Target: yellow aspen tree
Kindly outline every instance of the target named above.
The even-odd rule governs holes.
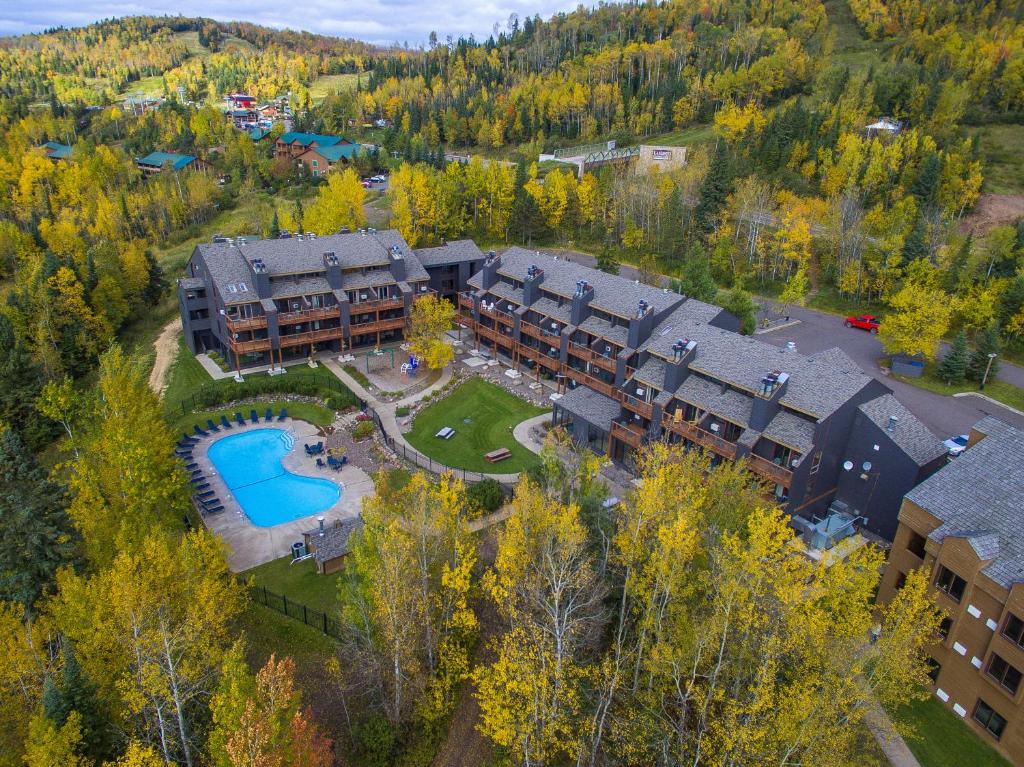
[[[447,332],[452,328],[456,318],[456,308],[446,299],[440,298],[431,293],[414,298],[410,315],[410,324],[407,336],[410,351],[415,355],[429,368],[437,370],[442,369],[454,359],[454,349],[447,340]]]
[[[365,192],[357,173],[351,168],[347,168],[342,171],[331,172],[328,176],[328,183],[320,189],[318,196],[312,205],[306,210],[303,223],[306,229],[320,235],[336,234],[343,227],[355,229],[365,226],[366,220],[364,209]]]

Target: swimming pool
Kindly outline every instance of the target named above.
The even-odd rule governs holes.
[[[294,447],[294,438],[289,432],[274,428],[253,430],[220,438],[210,446],[207,455],[246,515],[255,526],[269,527],[321,512],[333,506],[341,497],[341,488],[330,480],[293,474],[284,468],[281,460]]]

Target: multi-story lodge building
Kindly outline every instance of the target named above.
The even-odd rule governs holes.
[[[578,441],[628,467],[646,442],[664,439],[711,452],[712,462],[743,459],[750,470],[773,487],[775,496],[809,534],[855,523],[891,540],[902,495],[945,463],[944,445],[895,399],[884,385],[866,374],[838,348],[806,356],[738,334],[738,320],[718,307],[533,251],[513,247],[500,256],[491,254],[459,298],[463,325],[473,332],[476,343],[520,368],[555,379],[562,395],[554,404],[553,422],[566,426]]]
[[[401,339],[413,299],[430,291],[452,294],[452,279],[463,286],[473,272],[481,268],[484,257],[478,248],[466,241],[426,250],[426,267],[396,230],[370,230],[327,236],[304,235],[268,240],[228,239],[196,247],[186,267],[188,276],[178,282],[179,301],[186,342],[193,352],[216,350],[235,368],[280,364],[317,353],[380,345]]]
[[[1024,584],[1024,431],[988,416],[973,427],[966,451],[908,493],[899,512],[899,524],[879,593],[879,601],[888,602],[912,569],[927,568],[939,607],[948,613],[942,624],[943,640],[931,650],[934,695],[1017,765],[1024,763]]]

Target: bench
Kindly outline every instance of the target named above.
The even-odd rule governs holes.
[[[495,463],[510,458],[512,455],[511,451],[507,448],[500,448],[485,454],[484,459],[491,463]]]
[[[443,427],[440,431],[436,433],[435,437],[445,439],[445,440],[450,439],[455,435],[455,429],[448,427]]]

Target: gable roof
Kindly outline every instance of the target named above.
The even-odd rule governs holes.
[[[301,156],[312,153],[320,156],[332,164],[342,159],[350,160],[359,153],[360,149],[359,144],[334,144],[336,145],[311,147],[305,152]]]
[[[859,405],[858,409],[878,427],[891,441],[920,466],[928,464],[945,455],[947,451],[942,442],[891,394],[886,394]],[[890,431],[889,424],[891,416],[898,419],[894,427]]]
[[[137,160],[138,164],[153,167],[163,168],[169,162],[173,170],[180,170],[198,159],[195,156],[155,151],[148,155]]]
[[[42,145],[45,150],[48,157],[52,159],[66,159],[71,156],[72,151],[72,147],[68,145],[51,141],[47,141]]]
[[[301,132],[297,132],[293,131],[282,134],[277,140],[287,144],[297,144],[307,147],[315,143],[320,147],[324,147],[333,146],[344,141],[343,137]]]
[[[257,127],[250,130],[248,136],[254,141],[259,141],[261,140],[270,134],[271,130],[267,128]]]
[[[413,252],[424,266],[434,266],[458,263],[463,261],[482,260],[485,256],[473,240],[464,239],[448,242],[441,246],[417,249]]]

